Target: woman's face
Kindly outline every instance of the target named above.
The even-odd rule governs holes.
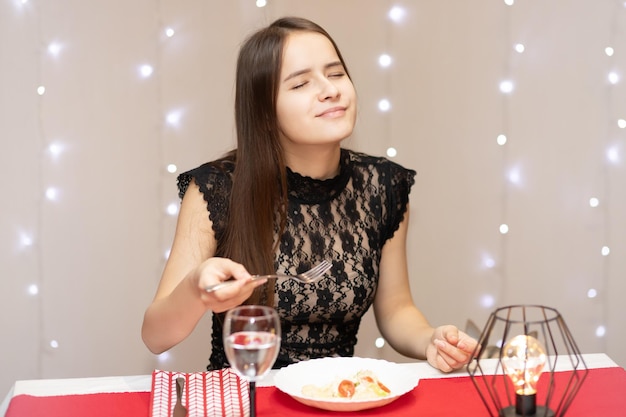
[[[356,116],[356,96],[354,87],[343,66],[331,42],[323,35],[313,32],[292,32],[287,38],[284,46],[282,66],[277,97],[277,115],[281,142],[285,150],[289,151],[295,146],[337,143],[349,136],[354,128]]]

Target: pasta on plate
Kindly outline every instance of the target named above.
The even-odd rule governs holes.
[[[370,370],[360,370],[354,375],[348,378],[337,377],[329,384],[322,386],[311,384],[306,385],[302,387],[302,394],[307,397],[324,399],[333,398],[339,398],[359,400],[371,400],[389,396],[391,393],[390,389],[380,381],[374,372]]]
[[[274,377],[275,386],[281,391],[301,403],[313,407],[336,412],[341,411],[356,411],[379,407],[383,406],[392,402],[416,388],[420,377],[405,366],[379,359],[352,357],[329,357],[298,362],[280,369]]]

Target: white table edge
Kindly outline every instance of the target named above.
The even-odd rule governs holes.
[[[17,381],[9,391],[0,406],[0,416],[5,416],[11,399],[15,396],[24,394],[38,396],[73,395],[116,392],[146,392],[151,390],[152,375],[115,376],[80,378],[21,380]],[[420,379],[445,378],[468,376],[468,372],[464,370],[451,373],[443,373],[433,368],[425,362],[402,363],[420,375]],[[581,355],[588,369],[616,367],[619,366],[605,354],[601,353]],[[557,361],[555,371],[566,371],[571,369],[571,361]],[[273,386],[273,375],[278,371],[273,371],[256,386]],[[481,360],[486,369],[490,370],[495,368],[496,359]]]

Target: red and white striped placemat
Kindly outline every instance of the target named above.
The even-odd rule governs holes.
[[[211,417],[215,416],[224,417],[237,417],[249,415],[249,387],[247,381],[240,378],[230,368],[209,372],[185,373],[155,370],[152,375],[152,384],[150,410],[150,417],[172,417],[176,398],[176,379],[180,377],[185,378],[185,385],[182,400],[182,404],[188,409],[188,417]]]

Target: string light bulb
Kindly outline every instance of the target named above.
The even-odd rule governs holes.
[[[612,163],[615,164],[619,163],[620,159],[619,151],[617,147],[616,146],[612,146],[606,151],[607,160]]]
[[[25,233],[21,233],[20,238],[20,244],[22,248],[24,248],[32,246],[34,242],[32,237],[29,235]]]
[[[508,178],[509,182],[516,185],[520,185],[521,183],[521,174],[519,168],[515,167],[511,169],[510,169],[508,173]]]
[[[63,144],[57,142],[53,142],[48,145],[48,151],[51,156],[55,159],[59,157],[64,150],[64,148],[65,148]]]
[[[381,337],[377,337],[379,338],[376,338],[375,343],[376,348],[380,349],[384,347],[385,345],[385,339]]]
[[[534,415],[536,411],[536,403],[537,383],[547,360],[546,351],[539,340],[529,335],[518,335],[509,341],[502,349],[502,357],[501,361],[503,369],[513,384],[516,395],[516,413],[525,416]]]
[[[500,82],[499,87],[500,91],[503,93],[507,94],[511,93],[514,89],[514,83],[510,80],[504,80]]]
[[[378,61],[380,66],[384,68],[389,67],[391,64],[392,63],[392,59],[390,55],[386,54],[381,54],[379,57]]]
[[[496,263],[493,257],[488,255],[484,255],[483,258],[483,266],[489,269],[494,268]]]
[[[58,199],[59,193],[57,189],[53,187],[50,187],[46,189],[45,194],[46,198],[51,201],[55,201]]]
[[[385,112],[389,111],[391,107],[390,101],[387,99],[381,99],[378,104],[378,107],[380,111]]]
[[[174,216],[178,213],[179,205],[176,203],[170,203],[167,207],[167,209],[166,210],[169,215]]]
[[[154,69],[151,65],[147,64],[144,64],[139,67],[139,73],[142,78],[148,78],[153,74],[154,70]]]
[[[405,9],[399,6],[395,6],[390,9],[390,10],[388,14],[389,18],[393,21],[397,23],[401,22],[404,18],[406,13]]]
[[[495,304],[495,300],[494,296],[490,294],[487,294],[482,296],[480,302],[481,306],[487,309],[488,309],[492,308]]]
[[[62,48],[61,44],[56,42],[52,42],[54,43],[49,44],[47,49],[50,55],[54,57],[56,57],[59,55]]]
[[[169,112],[166,117],[166,121],[168,125],[174,127],[179,127],[182,116],[182,111],[178,110],[174,110],[170,112]]]

